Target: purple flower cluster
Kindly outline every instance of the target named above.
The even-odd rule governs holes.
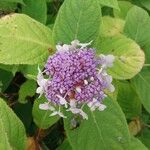
[[[48,103],[42,104],[40,106],[41,109],[49,109],[54,112],[51,115],[51,116],[59,114],[62,117],[66,117],[60,111],[60,109],[57,111],[55,107],[58,106],[65,106],[67,110],[75,114],[79,114],[85,119],[89,118],[88,117],[81,108],[86,104],[89,106],[92,111],[97,108],[101,111],[107,107],[101,103],[106,96],[104,92],[107,89],[113,92],[114,88],[112,84],[112,76],[108,75],[106,71],[107,67],[111,67],[114,60],[114,56],[110,55],[106,56],[105,55],[101,55],[97,57],[94,49],[86,47],[91,43],[85,43],[83,44],[76,40],[69,45],[64,44],[63,46],[59,45],[56,45],[57,51],[54,55],[49,57],[47,62],[45,66],[45,70],[43,71],[49,78],[44,80],[43,73],[39,70],[38,78],[38,82],[39,86],[36,92],[41,94],[42,96],[43,92],[48,100]]]

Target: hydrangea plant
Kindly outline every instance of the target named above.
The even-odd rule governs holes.
[[[150,10],[150,1],[142,0],[64,0],[0,0],[0,118],[0,150],[49,150],[132,150],[148,150],[150,147],[149,141],[150,137],[150,121],[149,117],[150,109],[150,94],[149,90],[150,86],[150,18],[149,14]]]
[[[60,107],[62,106],[66,108],[66,111],[70,111],[74,114],[80,114],[84,119],[88,119],[87,114],[82,110],[85,105],[89,107],[92,112],[96,109],[103,111],[106,107],[102,102],[107,95],[105,94],[105,90],[110,90],[108,91],[113,92],[115,88],[112,84],[112,78],[107,72],[107,67],[112,67],[115,57],[112,55],[102,55],[96,56],[96,50],[92,48],[87,48],[92,42],[86,43],[81,43],[77,40],[71,41],[71,45],[56,45],[57,50],[55,54],[49,57],[45,66],[45,68],[42,72],[38,67],[39,72],[37,77],[37,81],[39,86],[36,92],[40,94],[40,97],[43,93],[49,102],[39,105],[39,109],[50,110],[53,112],[50,116],[58,115],[64,118],[67,118],[61,111]],[[44,74],[46,74],[48,78],[44,78]]]

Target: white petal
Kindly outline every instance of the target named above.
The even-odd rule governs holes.
[[[111,84],[110,83],[109,90],[110,92],[114,92],[115,91],[115,87]]]
[[[94,77],[91,77],[90,80],[93,81],[94,81]]]
[[[97,103],[97,99],[95,98],[93,98],[93,101],[88,103],[87,105],[90,107],[91,111],[94,111],[95,110],[97,106],[95,104]]]
[[[41,80],[45,79],[43,77],[43,75],[39,67],[38,66],[38,70],[37,81],[39,86],[41,82]]]
[[[69,109],[73,114],[77,114],[80,113],[80,109],[76,108],[71,108]]]
[[[58,114],[57,110],[56,112],[55,110],[54,112],[50,114],[50,116],[54,116]]]
[[[113,63],[115,59],[116,58],[112,55],[107,55],[105,59],[106,59],[106,64],[108,67],[112,67]]]
[[[81,110],[80,109],[80,114],[83,118],[84,119],[88,120],[88,115],[84,112]]]
[[[98,75],[102,73],[103,69],[104,68],[102,68],[98,70]]]
[[[37,82],[39,86],[43,86],[47,83],[48,79],[44,79],[43,74],[40,69],[38,65],[38,72],[39,70],[37,77]]]
[[[42,73],[38,64],[38,74],[41,74]]]
[[[36,91],[37,94],[40,94],[38,98],[39,98],[43,95],[44,91],[45,90],[41,87],[38,87]]]
[[[43,86],[43,88],[46,84],[48,80],[49,79],[42,79],[40,82],[40,86]]]
[[[109,83],[113,82],[112,81],[112,76],[108,75],[106,76],[105,77],[106,81]]]
[[[36,91],[36,93],[41,94],[43,94],[43,88],[42,87],[38,87]]]
[[[60,112],[58,112],[58,115],[63,118],[67,118],[68,117],[64,116],[64,114]]]
[[[93,98],[93,103],[97,102],[97,99],[95,98]]]
[[[80,87],[76,87],[76,91],[79,93],[81,93],[81,88]]]
[[[66,109],[67,107],[67,101],[65,100],[66,99],[59,95],[55,95],[59,98],[60,101],[59,101],[61,105],[65,105]]]
[[[59,111],[55,111],[51,114],[49,115],[52,116],[59,115],[60,117],[67,118],[67,117],[63,115],[64,114]]]
[[[70,45],[64,44],[63,46],[59,45],[56,45],[56,48],[58,52],[64,52],[69,51],[69,49]]]
[[[48,110],[49,108],[48,103],[44,103],[39,105],[39,109],[44,110]]]
[[[46,104],[46,102],[44,103],[39,105],[39,108],[42,110],[49,110],[54,111],[56,109],[47,102]]]
[[[71,42],[72,47],[76,48],[77,46],[80,42],[77,40],[75,40]]]
[[[105,69],[108,67],[112,67],[113,65],[113,63],[115,59],[116,58],[112,55],[105,55],[101,54],[100,57],[101,58],[103,65],[102,63],[102,68]]]
[[[81,49],[87,47],[89,44],[90,46],[93,41],[88,42],[90,43],[80,43],[77,45],[81,46]]]
[[[92,107],[93,103],[94,102],[90,102],[86,105],[88,105],[88,107]]]
[[[62,46],[60,45],[56,45],[56,47],[57,51],[61,51],[62,50]]]
[[[101,111],[105,110],[107,106],[103,104],[100,104],[99,109],[99,111]]]
[[[69,51],[70,45],[64,44],[63,47],[63,51]]]
[[[88,117],[86,113],[81,110],[83,109],[73,108],[68,109],[74,114],[79,114],[84,118],[82,119],[86,119],[87,121]]]
[[[70,100],[70,106],[71,108],[75,108],[76,107],[76,103],[75,100]]]
[[[88,81],[86,80],[84,80],[84,84],[87,85],[88,85]]]
[[[60,91],[61,95],[63,92],[63,90],[61,88]]]
[[[91,111],[95,111],[97,107],[94,105],[91,107],[90,108]]]
[[[37,78],[37,82],[39,86],[36,91],[36,93],[40,94],[41,95],[38,97],[42,97],[41,96],[44,92],[44,91],[46,88],[48,79],[44,79],[43,75],[38,65],[38,73]]]

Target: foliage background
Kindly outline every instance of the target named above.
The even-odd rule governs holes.
[[[11,149],[20,150],[26,149],[31,150],[36,150],[41,149],[46,150],[50,149],[65,150],[106,150],[110,149],[115,150],[125,150],[129,149],[136,150],[145,150],[150,149],[150,91],[150,18],[150,0],[128,0],[124,1],[120,0],[36,0],[1,0],[0,5],[0,93],[0,150],[7,150]],[[37,86],[36,82],[37,68],[38,65],[43,66],[48,56],[55,52],[55,46],[58,42],[69,43],[74,39],[78,39],[82,42],[86,42],[93,40],[92,47],[97,48],[97,54],[113,54],[116,59],[113,67],[108,71],[113,77],[116,90],[113,94],[107,93],[110,96],[104,101],[108,108],[102,112],[92,112],[86,110],[89,116],[89,121],[78,120],[77,127],[72,127],[71,122],[73,116],[66,114],[69,118],[63,120],[58,117],[49,117],[50,111],[39,110],[39,104],[46,101],[44,97],[37,99],[38,95],[35,94]]]

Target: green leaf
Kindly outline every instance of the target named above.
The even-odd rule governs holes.
[[[12,3],[0,1],[0,11],[3,11],[8,13],[9,12],[14,12],[17,8],[17,3]],[[4,14],[5,16],[5,13]],[[1,13],[1,15],[2,15],[2,14]]]
[[[36,3],[35,0],[24,0],[25,4],[22,8],[22,13],[26,14],[40,22],[44,24],[46,23],[47,15],[47,9],[46,0],[36,0]]]
[[[141,140],[136,139],[138,138],[132,137],[131,145],[130,149],[133,150],[148,150],[148,148],[141,142],[139,141]]]
[[[143,142],[141,143],[144,143],[150,150],[150,130],[148,128],[144,128],[144,129],[140,135],[139,139]]]
[[[26,78],[35,80],[36,82],[37,78],[38,70],[38,65],[22,65],[21,67],[20,65],[20,70],[24,75]],[[42,67],[43,67],[43,66],[42,65]]]
[[[98,0],[100,3],[102,5],[114,8],[119,10],[118,1],[116,0]]]
[[[124,31],[125,34],[129,37],[136,41],[141,47],[144,51],[146,55],[146,61],[150,63],[150,32],[150,20],[149,15],[144,9],[134,6],[136,7],[131,8],[127,15],[126,20]]]
[[[23,14],[12,14],[1,18],[0,23],[0,63],[9,64],[35,64],[42,63],[47,59],[48,55],[48,49],[52,47],[53,43],[52,37],[51,34],[51,30],[40,23],[27,16]]]
[[[13,74],[10,72],[6,71],[2,69],[0,69],[0,75],[1,85],[0,86],[2,91],[5,91],[9,85],[13,78]]]
[[[27,103],[27,97],[30,96],[30,97],[34,96],[36,89],[37,86],[35,81],[33,80],[28,80],[22,84],[19,91],[19,96],[18,100],[19,102],[25,104],[23,103]]]
[[[102,22],[100,30],[100,36],[108,37],[112,36],[117,35],[123,32],[124,25],[125,21],[121,19],[109,17],[110,16],[106,16],[102,18]]]
[[[116,36],[104,38],[99,38],[95,44],[96,49],[98,54],[112,54],[115,56],[115,60],[114,64],[112,68],[108,69],[109,73],[114,77],[112,78],[121,79],[129,79],[136,75],[142,68],[142,67],[144,63],[144,54],[143,52],[137,44],[132,40],[122,35],[116,35]]]
[[[0,121],[0,134],[1,132],[0,137],[1,138],[0,145],[0,149],[4,150],[8,150],[6,149],[12,150],[12,148],[8,140],[7,133],[5,132],[5,128],[3,124],[2,125],[2,121]]]
[[[149,31],[150,27],[150,21],[148,13],[143,9],[139,7],[135,6],[131,8],[127,15],[125,26],[124,30],[125,34],[134,40],[141,46],[145,45],[145,43],[149,40],[148,37],[150,37],[150,33],[146,31]]]
[[[150,11],[150,1],[148,0],[140,0],[141,4],[147,9]]]
[[[130,142],[130,137],[126,121],[124,115],[119,106],[116,102],[111,100],[112,99],[105,99],[104,102],[107,107],[104,111],[96,111],[92,112],[88,109],[87,114],[88,112],[88,120],[83,120],[80,125],[80,126],[75,129],[71,129],[71,120],[73,119],[70,115],[68,119],[64,119],[65,127],[65,131],[66,129],[68,139],[73,149],[74,150],[100,150],[98,149],[107,150],[109,149],[114,150],[120,150],[124,149],[124,150],[128,149],[128,146]]]
[[[59,118],[58,116],[54,116],[50,117],[50,115],[52,112],[48,110],[41,110],[39,107],[39,105],[45,103],[43,102],[47,102],[46,98],[45,97],[41,97],[41,98],[35,100],[32,112],[34,121],[39,128],[46,129],[52,125],[56,122],[57,122]]]
[[[19,65],[10,65],[0,64],[0,68],[6,71],[11,72],[15,77],[16,72],[18,71]]]
[[[69,43],[75,39],[77,39],[81,41],[82,42],[88,42],[95,39],[98,34],[99,30],[100,22],[101,18],[100,7],[98,4],[97,0],[65,0],[63,4],[59,11],[54,25],[53,36],[55,40],[56,44],[58,42]]]
[[[131,84],[127,81],[121,81],[123,82],[118,82],[118,95],[117,100],[126,116],[127,119],[131,119],[137,117],[141,114],[141,102],[138,96],[134,90]]]
[[[24,4],[23,0],[2,0],[0,1],[7,3],[5,2],[13,3],[17,3]]]
[[[22,123],[19,119],[14,113],[1,98],[0,100],[0,132],[0,148],[3,149],[8,149],[25,150],[26,148],[26,136],[24,127]]]
[[[150,91],[149,93],[150,85],[150,70],[146,69],[143,69],[137,76],[132,79],[132,82],[135,87],[135,89],[137,93],[140,98],[140,99],[146,110],[150,113]]]
[[[120,10],[118,10],[114,9],[114,16],[117,17],[122,18],[120,19],[125,19],[127,15],[127,14],[131,7],[133,7],[133,4],[127,1],[118,1],[119,6]]]
[[[69,141],[67,139],[56,149],[59,150],[72,150],[72,146],[71,148]]]

